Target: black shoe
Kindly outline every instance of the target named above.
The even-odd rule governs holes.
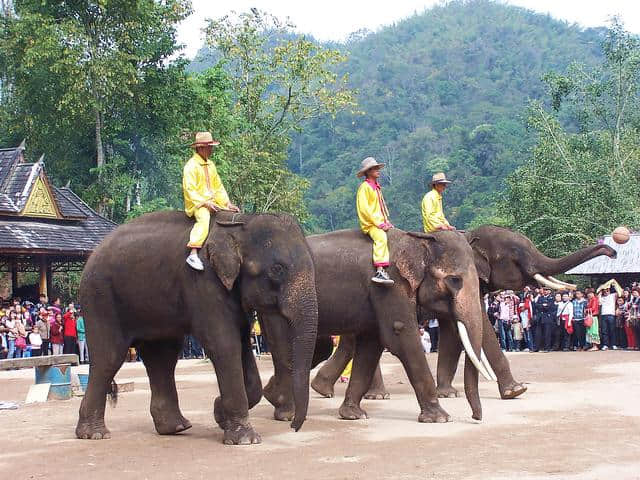
[[[377,271],[374,277],[371,278],[372,282],[387,285],[391,285],[395,284],[393,280],[389,278],[388,274],[384,271]]]

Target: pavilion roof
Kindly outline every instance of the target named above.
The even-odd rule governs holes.
[[[589,260],[569,270],[565,273],[572,275],[607,275],[631,273],[640,273],[640,235],[632,234],[628,242],[624,244],[619,244],[615,243],[610,235],[604,236],[603,243],[613,248],[617,253],[617,257],[613,259],[603,255]]]
[[[106,235],[116,228],[116,224],[98,214],[68,188],[58,188],[51,185],[45,171],[42,159],[34,163],[26,163],[22,154],[24,147],[24,141],[19,147],[8,149],[0,149],[0,254],[17,254],[46,253],[64,255],[88,255]]]

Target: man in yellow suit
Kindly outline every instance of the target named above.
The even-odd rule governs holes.
[[[386,232],[394,226],[388,220],[389,215],[378,180],[383,163],[379,163],[371,156],[362,161],[360,170],[356,173],[359,178],[364,175],[365,179],[357,191],[356,202],[357,211],[361,230],[373,239],[373,265],[377,269],[375,275],[371,280],[376,283],[393,286],[394,282],[387,274],[386,269],[389,265],[389,252]]]
[[[451,226],[445,217],[443,212],[442,201],[442,194],[450,182],[446,178],[445,173],[435,173],[432,178],[431,185],[432,189],[424,196],[421,207],[423,220],[423,227],[425,232],[428,233],[440,230],[455,230],[455,227]]]
[[[195,147],[195,152],[185,165],[183,171],[183,193],[185,205],[185,213],[190,217],[195,217],[196,222],[191,231],[188,245],[186,246],[192,250],[186,261],[188,265],[198,271],[205,269],[198,255],[198,251],[202,246],[208,235],[211,212],[222,210],[239,211],[238,207],[232,204],[217,172],[215,164],[209,160],[214,145],[219,145],[219,141],[214,141],[210,132],[197,132],[194,143],[190,146]]]

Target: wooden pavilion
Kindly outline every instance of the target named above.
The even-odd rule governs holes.
[[[104,237],[118,226],[94,211],[67,187],[58,188],[49,183],[42,159],[34,163],[26,163],[23,154],[25,147],[24,140],[21,145],[15,148],[0,149],[0,272],[10,273],[11,279],[12,295],[15,295],[18,285],[18,272],[39,272],[39,293],[51,295],[52,275],[56,272],[81,271],[87,258]]]

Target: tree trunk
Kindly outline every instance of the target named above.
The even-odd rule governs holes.
[[[96,163],[98,168],[102,167],[105,162],[104,151],[102,139],[102,120],[101,113],[96,108],[96,120],[95,133],[96,149],[97,159]]]

